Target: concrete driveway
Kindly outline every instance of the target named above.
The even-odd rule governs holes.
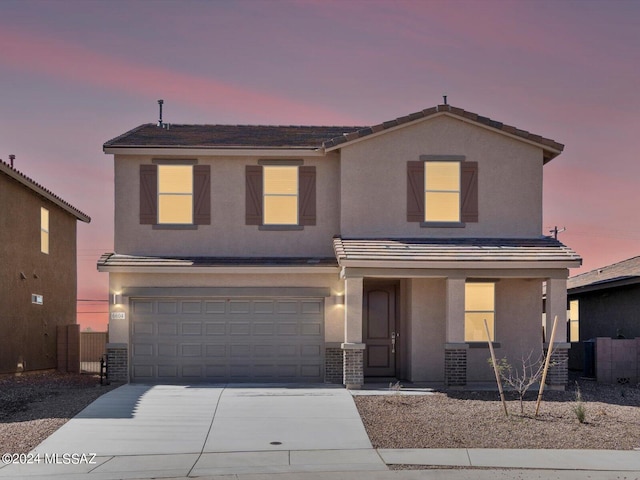
[[[128,478],[214,475],[229,473],[321,471],[334,470],[387,470],[386,466],[371,445],[350,393],[341,387],[278,385],[271,386],[259,385],[223,386],[125,385],[102,396],[42,443],[32,452],[50,459],[63,459],[64,454],[95,454],[94,463],[64,464],[60,462],[32,465],[9,465],[0,469],[0,478],[38,475],[71,478],[76,474],[89,478]]]

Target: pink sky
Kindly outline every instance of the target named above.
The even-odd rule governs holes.
[[[640,80],[640,3],[628,1],[274,1],[163,1],[111,2],[3,0],[0,11],[0,159],[16,153],[16,167],[92,217],[91,225],[78,223],[79,299],[106,300],[108,275],[96,273],[97,257],[113,249],[113,159],[101,152],[102,143],[140,124],[157,121],[157,98],[165,99],[165,120],[172,123],[289,124],[374,124],[438,104],[446,92],[451,104],[565,143],[565,152],[545,167],[544,234],[556,225],[567,229],[559,238],[584,256],[582,272],[640,254],[640,187],[640,96],[637,91]],[[105,328],[107,304],[103,303],[81,302],[79,321],[83,327]]]

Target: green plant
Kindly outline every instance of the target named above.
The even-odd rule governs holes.
[[[582,398],[580,389],[576,381],[576,398],[575,402],[572,407],[572,410],[576,416],[576,417],[581,424],[585,423],[586,419],[586,408],[582,399]]]

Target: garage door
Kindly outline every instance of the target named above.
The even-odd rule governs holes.
[[[218,299],[214,298],[162,299],[133,298],[130,303],[131,321],[131,381],[141,382],[321,382],[323,378],[323,299]]]

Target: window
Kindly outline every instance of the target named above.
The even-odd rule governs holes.
[[[197,165],[195,160],[170,161],[160,160],[153,160],[157,164],[140,165],[140,198],[139,223],[153,225],[159,228],[198,228],[193,225],[209,225],[211,221],[211,190],[210,165]]]
[[[31,298],[32,304],[43,305],[43,296],[38,294],[32,294]]]
[[[301,161],[294,161],[262,160],[259,165],[247,165],[245,172],[246,178],[245,225],[256,225],[265,230],[301,230],[305,226],[316,225],[316,166],[303,166]]]
[[[41,252],[49,255],[49,211],[46,209],[41,207]]]
[[[460,162],[426,162],[424,170],[425,174],[425,222],[460,222]]]
[[[298,225],[298,166],[265,166],[263,170],[263,179],[264,183],[263,188],[264,197],[263,210],[264,214],[263,221],[264,225]]]
[[[495,341],[495,283],[479,283],[469,282],[465,284],[465,342],[486,342],[487,338],[484,322],[486,318],[491,341]]]
[[[466,223],[477,223],[479,218],[478,197],[478,162],[465,161],[465,156],[453,155],[420,155],[421,161],[407,161],[407,222],[420,222],[422,227],[464,227]]]
[[[570,300],[569,305],[569,310],[568,314],[569,322],[569,342],[580,342],[579,331],[579,300]]]
[[[193,179],[192,166],[188,165],[158,165],[158,224],[193,224]]]

